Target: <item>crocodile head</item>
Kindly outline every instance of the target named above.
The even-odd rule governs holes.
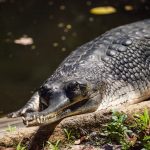
[[[88,81],[84,80],[80,80],[76,79],[78,80],[70,80],[66,82],[60,82],[58,81],[53,83],[49,82],[46,83],[42,85],[38,91],[40,99],[39,108],[39,112],[32,112],[25,114],[24,119],[25,124],[30,125],[51,123],[61,119],[65,117],[74,115],[79,114],[87,113],[88,112],[92,112],[96,110],[97,105],[92,106],[88,107],[86,105],[93,95],[93,88],[91,84]]]

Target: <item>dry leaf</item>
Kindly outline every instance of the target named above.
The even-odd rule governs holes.
[[[109,14],[116,13],[117,10],[115,8],[111,6],[107,6],[103,7],[100,7],[92,8],[90,11],[91,14],[100,15],[104,15]]]

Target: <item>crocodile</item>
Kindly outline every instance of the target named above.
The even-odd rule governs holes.
[[[117,108],[123,105],[127,106],[133,104],[146,100],[150,97],[150,19],[146,19],[141,21],[140,21],[117,27],[108,31],[91,41],[79,47],[70,54],[58,67],[54,72],[35,92],[31,98],[24,107],[15,112],[10,113],[7,117],[15,117],[22,116],[24,122],[27,126],[36,124],[40,125],[42,124],[51,123],[69,116],[95,112],[107,109]]]

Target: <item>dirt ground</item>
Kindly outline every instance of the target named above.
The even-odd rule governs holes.
[[[86,140],[84,136],[85,132],[90,133],[95,132],[97,128],[102,128],[104,124],[106,124],[111,118],[111,114],[113,114],[109,111],[100,111],[102,112],[97,112],[86,114],[75,116],[69,117],[65,119],[63,119],[60,123],[58,122],[50,125],[46,125],[39,127],[28,127],[28,128],[23,125],[21,119],[14,119],[1,118],[0,121],[0,150],[6,149],[7,150],[13,150],[12,146],[13,147],[19,143],[21,141],[29,147],[27,149],[35,150],[39,150],[43,149],[43,144],[46,145],[47,141],[51,141],[51,143],[54,143],[59,140],[60,141],[62,146],[60,149],[63,150],[86,150],[111,149],[113,145],[106,145],[103,147],[94,146],[90,144],[88,144],[88,142],[82,142]],[[118,108],[117,111],[119,111],[127,113],[128,115],[132,115],[133,113],[142,112],[146,107],[149,111],[150,109],[150,101],[145,101],[138,104],[131,105],[127,107],[126,106]],[[64,129],[68,131],[72,131],[75,133],[80,133],[80,139],[76,138],[74,143],[70,143],[68,144]],[[8,125],[12,125],[16,126],[16,127],[15,131],[8,131]],[[121,148],[117,145],[114,145],[116,150]],[[44,150],[48,149],[45,146]]]

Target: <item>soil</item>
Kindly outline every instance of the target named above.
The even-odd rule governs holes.
[[[53,123],[55,124],[41,126],[40,128],[36,127],[30,127],[28,128],[22,125],[21,122],[14,120],[15,121],[4,118],[1,118],[0,121],[1,125],[0,126],[0,146],[4,146],[0,148],[0,150],[4,148],[9,147],[9,150],[13,150],[14,145],[15,145],[21,141],[22,141],[29,146],[28,149],[34,150],[39,150],[43,149],[43,144],[45,145],[48,140],[52,142],[53,143],[59,140],[61,140],[61,148],[59,149],[66,150],[91,150],[104,149],[108,149],[112,146],[106,144],[106,147],[100,147],[92,145],[82,141],[87,140],[82,137],[85,135],[96,132],[96,131],[101,129],[111,118],[111,111],[99,111],[97,112],[74,116],[63,119],[61,122]],[[117,111],[124,112],[131,116],[136,113],[141,112],[146,108],[150,111],[150,101],[145,101],[140,103],[131,105],[127,107],[128,106],[125,106],[117,108]],[[67,129],[67,131],[72,131],[72,133],[76,139],[75,138],[75,143],[69,143],[68,145],[68,139],[66,138],[66,134],[64,133],[64,129]],[[3,129],[8,126],[8,121],[9,123],[14,122],[11,124],[15,125],[16,122],[17,126],[16,131],[10,132],[7,131]],[[78,138],[78,134],[80,134],[80,138]],[[117,150],[120,147],[116,147]],[[81,140],[81,137],[84,139]],[[3,121],[3,125],[2,127],[2,123]],[[47,149],[45,146],[45,150]],[[20,124],[17,123],[19,122]]]

